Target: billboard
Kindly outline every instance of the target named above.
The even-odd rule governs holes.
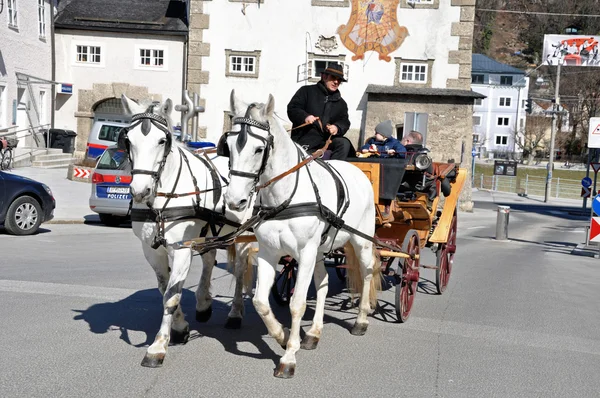
[[[600,36],[568,35],[544,35],[543,59],[550,65],[557,65],[560,63],[566,66],[600,66],[600,55],[599,50]]]

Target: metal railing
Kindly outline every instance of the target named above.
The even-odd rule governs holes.
[[[545,196],[546,178],[542,177],[529,175],[512,177],[513,176],[496,176],[498,175],[487,176],[483,174],[475,174],[473,187],[495,191],[508,192],[536,196]],[[581,181],[561,178],[553,178],[551,182],[551,190],[550,197],[568,199],[581,199]]]
[[[31,159],[33,156],[35,151],[46,150],[50,147],[50,136],[49,138],[50,123],[17,130],[17,127],[10,127],[1,131],[0,132],[0,137],[7,138],[15,138],[19,140],[18,147],[13,149],[13,156],[12,163],[25,159]]]

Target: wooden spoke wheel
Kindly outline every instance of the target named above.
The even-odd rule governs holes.
[[[281,306],[289,306],[291,298],[293,294],[296,280],[297,261],[292,258],[287,256],[281,259],[279,263],[283,266],[280,271],[276,274],[274,283],[271,289],[272,296],[276,303]]]
[[[451,223],[447,242],[440,245],[439,249],[437,250],[436,273],[436,286],[438,294],[442,294],[447,288],[451,273],[455,251],[456,251],[457,225],[457,215],[455,210]]]
[[[397,316],[399,322],[403,323],[407,321],[409,317],[417,291],[419,277],[420,255],[420,240],[416,230],[410,230],[406,235],[401,249],[406,253],[415,256],[415,259],[407,258],[400,262],[398,272],[401,276],[400,283],[396,285],[395,304],[395,308]]]

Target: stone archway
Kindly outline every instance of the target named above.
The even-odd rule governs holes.
[[[163,97],[159,94],[150,94],[147,87],[139,86],[134,86],[127,83],[115,83],[107,84],[95,83],[91,90],[78,89],[78,108],[74,115],[77,119],[77,127],[76,152],[85,153],[88,138],[93,122],[95,106],[108,99],[115,98],[119,98],[124,94],[128,97],[135,100],[148,99],[154,101],[161,101]]]

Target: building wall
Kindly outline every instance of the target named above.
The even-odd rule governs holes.
[[[56,29],[56,81],[73,84],[72,95],[58,93],[56,100],[56,128],[73,130],[77,132],[76,151],[84,151],[93,119],[94,106],[107,98],[119,98],[121,94],[125,94],[136,100],[164,100],[171,97],[175,104],[181,103],[183,83],[183,68],[185,43],[183,37],[109,32]],[[155,68],[138,66],[139,48],[164,49],[164,68]],[[77,44],[101,46],[101,61],[98,65],[76,62],[76,48]],[[175,114],[175,122],[179,118]]]
[[[298,82],[298,68],[311,57],[329,56],[347,63],[349,82],[341,86],[340,90],[349,107],[352,126],[349,135],[358,143],[358,131],[365,128],[366,90],[367,84],[398,85],[398,67],[403,60],[412,60],[431,64],[430,79],[426,87],[470,89],[470,72],[472,35],[475,0],[436,0],[433,7],[408,7],[403,0],[397,10],[398,23],[409,31],[401,47],[389,54],[391,62],[379,60],[376,52],[366,52],[364,59],[352,60],[354,54],[345,47],[336,33],[339,26],[348,23],[354,1],[307,1],[265,0],[260,2],[218,1],[191,0],[191,9],[188,89],[199,93],[207,110],[200,116],[201,131],[210,141],[216,141],[223,130],[226,120],[225,114],[229,109],[229,98],[232,88],[243,99],[249,102],[265,102],[271,92],[275,97],[277,114],[289,125],[285,107],[297,89],[308,82]],[[260,51],[258,78],[227,76],[227,50],[250,52]],[[335,38],[338,47],[326,53],[315,45],[321,35]]]
[[[9,26],[9,16],[6,0],[0,15],[0,89],[2,93],[0,99],[0,133],[8,128],[12,131],[27,129],[30,125],[25,110],[25,106],[34,106],[31,102],[36,101],[35,105],[39,107],[42,121],[33,121],[35,125],[51,123],[51,84],[38,84],[32,85],[34,98],[29,98],[26,87],[17,85],[17,77],[15,73],[19,72],[42,79],[52,81],[51,19],[52,15],[52,8],[49,0],[43,1],[44,7],[45,35],[43,37],[39,35],[38,0],[17,0],[17,26]],[[22,147],[34,144],[30,136],[18,145]],[[40,105],[40,91],[44,91],[44,103]],[[25,137],[29,132],[25,131],[19,133],[19,137]],[[19,88],[23,89],[23,95],[19,97]],[[13,107],[18,104],[18,110],[13,112]],[[16,112],[16,119],[12,114]]]
[[[515,76],[513,86],[502,86],[493,82],[499,83],[499,75],[490,75],[490,84],[472,84],[472,90],[486,96],[480,105],[473,105],[473,117],[480,116],[480,125],[473,125],[473,133],[479,135],[479,139],[476,145],[477,149],[482,152],[498,151],[513,152],[522,152],[518,145],[515,145],[515,131],[522,131],[526,125],[526,114],[523,102],[528,98],[528,85],[529,77]],[[503,136],[507,137],[506,145],[496,143],[496,136]],[[500,98],[510,98],[510,106],[500,106]],[[498,118],[509,118],[508,126],[498,125]]]

